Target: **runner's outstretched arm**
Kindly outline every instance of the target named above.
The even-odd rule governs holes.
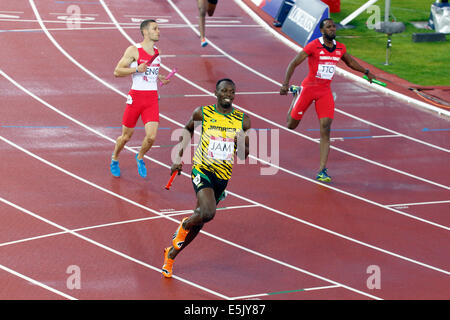
[[[342,57],[342,59],[348,67],[352,68],[353,70],[358,71],[362,73],[366,74],[369,79],[369,80],[371,83],[373,79],[376,79],[375,75],[370,72],[369,69],[367,69],[361,66],[356,60],[351,57],[351,55],[346,52]]]
[[[290,63],[287,68],[284,81],[283,84],[280,89],[280,95],[286,95],[289,89],[289,83],[292,76],[295,70],[308,56],[308,54],[302,50]]]

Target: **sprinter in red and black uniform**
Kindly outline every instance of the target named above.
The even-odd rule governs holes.
[[[280,90],[280,95],[287,95],[289,88],[289,83],[295,69],[299,65],[308,57],[309,75],[303,80],[300,90],[293,100],[291,107],[287,116],[287,127],[294,130],[300,122],[304,114],[314,100],[316,111],[320,124],[320,160],[319,171],[316,177],[318,181],[330,182],[332,178],[328,175],[326,165],[330,147],[330,131],[335,109],[333,96],[330,85],[336,70],[336,65],[341,59],[351,68],[367,75],[371,82],[375,77],[369,70],[364,68],[349,55],[344,44],[335,41],[336,31],[336,26],[332,19],[327,18],[321,21],[320,26],[322,37],[311,41],[290,63],[286,71],[285,79]]]

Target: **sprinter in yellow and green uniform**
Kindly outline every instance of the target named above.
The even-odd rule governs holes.
[[[208,175],[208,172],[215,174],[219,179],[227,181],[231,178],[232,168],[234,160],[235,148],[234,138],[237,132],[243,129],[243,125],[244,113],[234,108],[230,113],[222,113],[218,111],[216,105],[202,106],[202,134],[200,143],[193,158],[194,163],[193,168],[193,175]]]
[[[223,197],[228,181],[231,177],[235,154],[241,159],[246,159],[249,152],[249,139],[246,133],[250,128],[250,118],[240,110],[235,109],[232,105],[235,95],[235,83],[229,79],[222,79],[217,82],[215,93],[217,100],[216,104],[196,108],[185,127],[185,131],[180,140],[178,157],[174,161],[171,170],[171,174],[176,171],[181,172],[182,168],[181,158],[185,149],[189,144],[194,133],[195,124],[201,123],[202,129],[200,142],[193,157],[192,180],[197,199],[197,204],[193,214],[183,219],[173,236],[172,245],[164,250],[164,264],[162,268],[163,275],[169,279],[172,275],[173,262],[178,253],[188,245],[196,236],[205,224],[213,219],[216,211],[216,206]]]

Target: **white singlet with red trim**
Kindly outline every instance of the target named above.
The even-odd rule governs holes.
[[[131,89],[134,90],[156,91],[158,88],[157,83],[158,77],[161,61],[157,47],[154,47],[154,52],[155,52],[153,56],[149,54],[143,49],[141,44],[137,44],[136,46],[139,52],[139,56],[137,61],[133,61],[130,65],[130,68],[137,68],[138,65],[142,63],[146,63],[152,59],[156,54],[158,56],[151,62],[150,66],[147,66],[147,70],[143,73],[139,72],[132,74],[132,85]]]

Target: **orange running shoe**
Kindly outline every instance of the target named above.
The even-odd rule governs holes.
[[[173,273],[172,268],[173,270],[173,266],[174,260],[168,258],[168,254],[171,248],[172,247],[169,247],[164,250],[164,264],[162,268],[162,272],[165,278],[171,278]]]
[[[173,240],[172,242],[173,246],[176,250],[180,250],[184,243],[186,237],[189,232],[189,231],[183,228],[183,226],[182,226],[185,220],[189,218],[187,217],[185,217],[182,221],[175,233],[173,235]]]

